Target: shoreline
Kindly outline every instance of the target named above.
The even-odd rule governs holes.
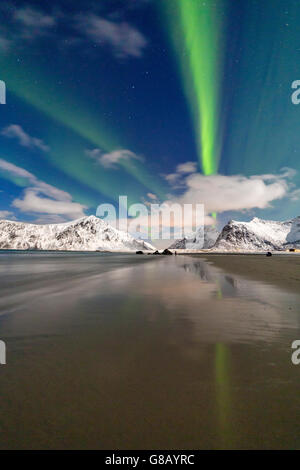
[[[295,293],[300,293],[300,258],[296,253],[276,254],[271,257],[262,256],[258,254],[243,254],[239,253],[239,257],[235,254],[226,254],[227,256],[216,254],[202,254],[191,255],[197,258],[203,258],[216,267],[229,273],[242,276],[252,280],[259,281],[269,285],[273,285]]]
[[[162,254],[164,250],[160,249],[161,250],[125,250],[121,251],[117,250],[68,250],[60,249],[62,250],[40,249],[16,249],[10,248],[4,249],[0,248],[0,254],[5,253],[26,253],[30,254],[41,253],[69,253],[92,254],[129,254],[136,255],[138,251],[142,251],[145,255],[149,254],[153,254],[157,251]],[[224,256],[228,255],[233,256],[266,256],[267,251],[251,251],[247,252],[237,251],[221,251],[199,250],[180,250],[170,249],[166,248],[174,255],[183,255],[187,255],[194,256],[192,255],[215,256]],[[282,251],[270,251],[273,256],[284,256],[288,255],[295,256],[300,255],[300,251],[296,252]]]

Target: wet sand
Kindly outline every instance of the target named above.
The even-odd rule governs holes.
[[[128,255],[39,254],[0,256],[0,338],[7,343],[7,364],[0,367],[0,449],[239,449],[300,448],[299,421],[300,397],[300,368],[291,364],[291,342],[300,338],[300,295],[281,286],[233,273],[207,260],[188,256],[158,257]]]
[[[207,260],[215,266],[224,270],[229,273],[244,276],[250,279],[259,281],[295,292],[300,292],[300,256],[293,254],[276,254],[271,257],[266,257],[265,254],[253,255],[233,255],[229,254],[215,255],[211,254],[207,256],[203,255],[195,255]]]

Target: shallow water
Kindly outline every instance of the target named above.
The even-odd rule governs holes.
[[[0,253],[0,338],[7,343],[7,364],[0,367],[0,448],[88,448],[133,449],[300,448],[299,418],[300,400],[299,392],[300,367],[291,363],[291,342],[300,338],[300,295],[291,293],[274,286],[226,273],[204,259],[185,256],[161,257],[109,254],[38,253]]]

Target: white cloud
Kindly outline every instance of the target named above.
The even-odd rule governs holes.
[[[87,150],[85,151],[87,155],[93,158],[105,168],[116,169],[118,164],[119,165],[125,162],[129,162],[130,160],[134,160],[143,161],[143,158],[128,150],[122,149],[124,150],[119,150],[113,151],[109,153],[104,153],[99,149],[94,149],[92,150]]]
[[[104,152],[97,148],[91,150],[90,149],[86,149],[85,152],[86,155],[97,160],[100,158],[103,153]]]
[[[157,196],[155,194],[151,193],[147,193],[147,196],[152,200],[157,200]]]
[[[192,225],[185,222],[191,222],[197,213],[201,216],[196,205],[201,203],[204,207],[204,225],[215,225],[215,219],[210,215],[215,212],[220,213],[230,211],[243,212],[248,210],[269,208],[273,201],[285,198],[293,200],[300,195],[299,190],[295,189],[290,180],[297,173],[293,169],[284,169],[278,174],[266,174],[250,176],[236,175],[229,176],[217,174],[208,176],[197,173],[185,174],[184,170],[180,176],[181,168],[176,167],[176,173],[171,173],[171,180],[176,174],[176,189],[180,188],[179,194],[172,193],[160,206],[161,220],[155,218],[151,220],[152,229],[161,225],[163,232],[169,234],[169,228],[173,225],[175,233],[179,233],[183,227],[186,234],[193,230]],[[143,227],[143,232],[147,233],[146,226],[150,223],[148,214],[142,214],[134,220],[135,224]],[[170,220],[169,214],[171,209],[178,207],[177,220]],[[150,208],[154,201],[147,200],[144,204]],[[184,213],[184,224],[180,215]],[[182,238],[182,235],[174,238]],[[147,198],[151,199],[148,193]]]
[[[38,38],[45,37],[49,38],[51,36],[55,39],[54,30],[60,15],[55,14],[55,15],[46,13],[41,10],[31,6],[19,7],[10,5],[13,2],[6,0],[1,0],[0,5],[0,15],[3,16],[1,24],[0,51],[5,53],[13,49],[16,50],[24,47],[28,42],[32,43],[32,41]]]
[[[72,197],[69,193],[38,179],[31,173],[24,169],[2,159],[0,159],[0,169],[12,176],[25,179],[28,187],[25,190],[22,198],[17,198],[12,202],[12,206],[17,208],[23,212],[36,213],[47,215],[53,215],[64,216],[70,219],[80,218],[85,215],[84,211],[87,207],[81,204],[72,201]]]
[[[175,172],[170,174],[164,175],[164,177],[169,184],[175,189],[181,187],[183,183],[182,177],[196,172],[197,168],[197,163],[195,162],[189,161],[184,163],[177,165]]]
[[[189,161],[182,164],[177,165],[176,169],[176,173],[181,174],[186,174],[193,173],[195,172],[197,168],[197,163],[195,162]]]
[[[1,0],[0,5],[0,15],[3,15],[3,20],[1,24],[0,50],[5,53],[13,49],[16,50],[27,46],[30,41],[30,45],[34,40],[44,37],[55,39],[54,29],[57,24],[59,17],[56,9],[55,14],[46,13],[39,9],[31,6],[19,7],[15,6],[11,9],[11,2],[7,0]]]
[[[53,44],[59,47],[64,46],[75,46],[80,47],[85,41],[91,49],[97,46],[109,48],[115,57],[124,59],[131,57],[138,58],[142,56],[148,41],[140,31],[126,21],[120,19],[120,13],[118,9],[111,13],[110,18],[105,18],[92,13],[81,12],[71,14],[60,8],[54,7],[50,11],[46,12],[41,8],[37,8],[32,6],[17,7],[11,9],[8,1],[1,0],[0,5],[0,10],[3,8],[6,14],[5,21],[1,26],[0,51],[6,52],[11,49],[22,48],[30,43],[41,38],[52,39]],[[56,34],[56,27],[68,25],[67,31],[63,37]],[[132,3],[137,5],[137,2]]]
[[[27,39],[30,39],[49,33],[50,29],[56,25],[56,19],[52,16],[44,13],[34,8],[30,7],[16,9],[13,16],[14,20],[22,26],[21,36]]]
[[[97,44],[110,46],[116,57],[122,58],[133,57],[141,57],[147,44],[147,40],[137,29],[125,22],[117,22],[108,20],[92,14],[88,14],[77,19],[76,24],[78,31],[90,40]]]
[[[285,169],[279,174],[257,175],[248,177],[241,175],[231,175],[229,176],[217,174],[213,175],[204,175],[197,173],[190,174],[182,179],[181,183],[184,188],[180,196],[170,197],[170,201],[182,204],[187,203],[195,203],[204,204],[206,215],[213,212],[238,211],[243,211],[253,209],[263,209],[269,207],[273,201],[287,197],[293,197],[292,186],[289,180],[295,174],[294,170],[289,169]]]
[[[34,149],[32,148],[38,149],[44,152],[49,151],[49,147],[40,139],[33,137],[26,133],[20,125],[15,124],[11,124],[3,129],[0,134],[8,138],[13,138],[17,140],[21,146]]]
[[[6,219],[8,217],[13,216],[13,212],[5,210],[0,210],[0,219]]]
[[[15,199],[12,204],[13,206],[17,208],[23,212],[31,212],[45,214],[62,215],[66,215],[71,219],[75,219],[84,216],[83,208],[86,208],[80,204],[71,201],[65,200],[50,199],[49,197],[44,197],[45,192],[36,188],[29,188],[25,190],[24,195],[22,199]]]
[[[171,184],[175,184],[179,177],[179,174],[175,173],[173,173],[165,175],[165,177],[166,181],[167,181]]]
[[[294,201],[298,201],[300,197],[300,189],[295,189],[297,190],[293,190],[291,193],[291,200]]]
[[[36,181],[36,179],[33,174],[32,174],[26,170],[11,163],[5,160],[1,159],[0,160],[0,169],[5,171],[16,177],[18,177],[28,179],[28,181]]]
[[[43,13],[31,7],[25,7],[15,11],[14,18],[24,24],[24,25],[36,28],[47,27],[45,28],[51,27],[55,25],[55,19],[51,16]]]

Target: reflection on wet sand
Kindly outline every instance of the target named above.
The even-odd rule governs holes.
[[[202,259],[187,257],[155,258],[123,255],[60,257],[53,262],[51,256],[39,255],[33,260],[0,258],[0,270],[3,280],[0,304],[0,338],[6,340],[8,347],[8,363],[0,372],[1,401],[0,412],[0,448],[168,448],[287,448],[300,446],[297,431],[297,410],[300,406],[298,371],[290,362],[290,342],[299,336],[299,295],[227,272]]]

